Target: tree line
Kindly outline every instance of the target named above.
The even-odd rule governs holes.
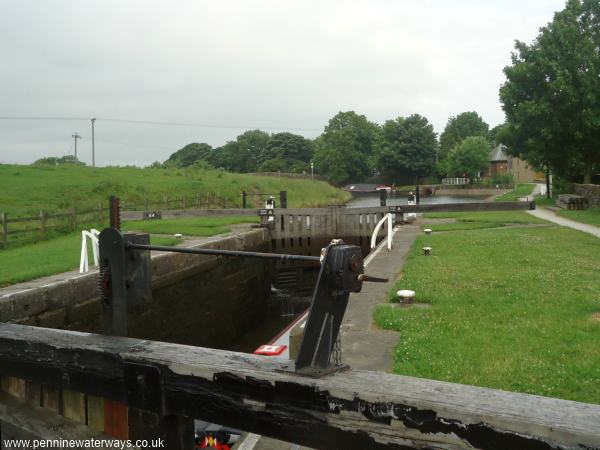
[[[165,165],[202,160],[214,167],[237,171],[272,170],[307,170],[309,161],[314,162],[315,170],[335,184],[366,179],[375,173],[392,180],[407,182],[426,176],[466,176],[472,178],[488,166],[491,146],[500,143],[504,144],[509,155],[518,156],[534,168],[551,172],[561,180],[589,183],[600,180],[600,2],[596,0],[567,0],[565,8],[555,14],[552,21],[540,29],[538,36],[530,45],[517,40],[511,62],[504,70],[506,81],[499,90],[500,102],[505,113],[505,123],[491,129],[475,111],[469,111],[451,117],[438,139],[426,117],[416,114],[387,121],[379,125],[352,111],[340,112],[331,119],[320,136],[312,141],[289,133],[268,134],[257,130],[242,134],[236,140],[216,149],[204,144],[192,144],[170,156]],[[190,156],[198,148],[197,156]]]
[[[450,119],[439,140],[427,118],[417,114],[386,121],[382,126],[353,111],[340,112],[330,119],[321,136],[311,140],[299,135],[286,132],[271,134],[261,130],[248,130],[221,147],[213,148],[207,143],[192,143],[175,152],[163,163],[154,163],[156,167],[184,167],[199,165],[236,172],[279,171],[283,172],[310,173],[312,163],[316,172],[335,184],[363,181],[377,174],[384,179],[402,183],[410,183],[429,176],[474,176],[488,166],[492,142],[489,127],[476,112],[464,112]]]

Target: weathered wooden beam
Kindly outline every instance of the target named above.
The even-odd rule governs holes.
[[[167,343],[40,328],[11,324],[0,324],[0,374],[24,379],[126,402],[129,406],[166,415],[179,415],[207,420],[261,434],[318,448],[370,449],[445,448],[525,449],[600,448],[600,406],[556,399],[374,372],[349,370],[336,373],[320,379],[305,378],[289,373],[289,364],[264,357]]]
[[[100,449],[121,448],[121,443],[107,435],[64,417],[53,411],[48,410],[0,392],[0,435],[4,442],[14,439],[40,439],[53,441],[68,440],[96,439],[102,441],[106,444],[96,447]],[[1,441],[0,447],[5,448]]]

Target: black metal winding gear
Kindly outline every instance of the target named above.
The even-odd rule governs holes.
[[[102,301],[106,303],[111,299],[112,295],[110,266],[107,262],[103,262],[101,265],[99,270],[98,287]]]

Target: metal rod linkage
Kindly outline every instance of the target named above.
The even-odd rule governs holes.
[[[252,252],[244,251],[221,250],[215,249],[192,248],[165,246],[149,245],[133,243],[127,243],[126,248],[131,249],[164,251],[180,253],[197,254],[202,254],[222,256],[231,256],[252,257],[270,259],[293,261],[308,261],[318,263],[320,263],[320,257],[299,255]]]

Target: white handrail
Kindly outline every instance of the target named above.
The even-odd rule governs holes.
[[[98,241],[99,231],[95,229],[91,229],[90,231],[82,230],[82,244],[81,248],[80,269],[80,273],[85,273],[89,271],[88,252],[87,238],[89,238],[92,244],[92,248],[94,265],[97,267],[99,266],[99,256],[98,258],[99,250],[99,245]]]
[[[387,220],[387,246],[388,250],[392,249],[392,231],[393,226],[392,221],[392,214],[388,213],[379,221],[374,230],[373,234],[371,238],[371,249],[374,249],[376,246],[376,240],[380,229]]]

